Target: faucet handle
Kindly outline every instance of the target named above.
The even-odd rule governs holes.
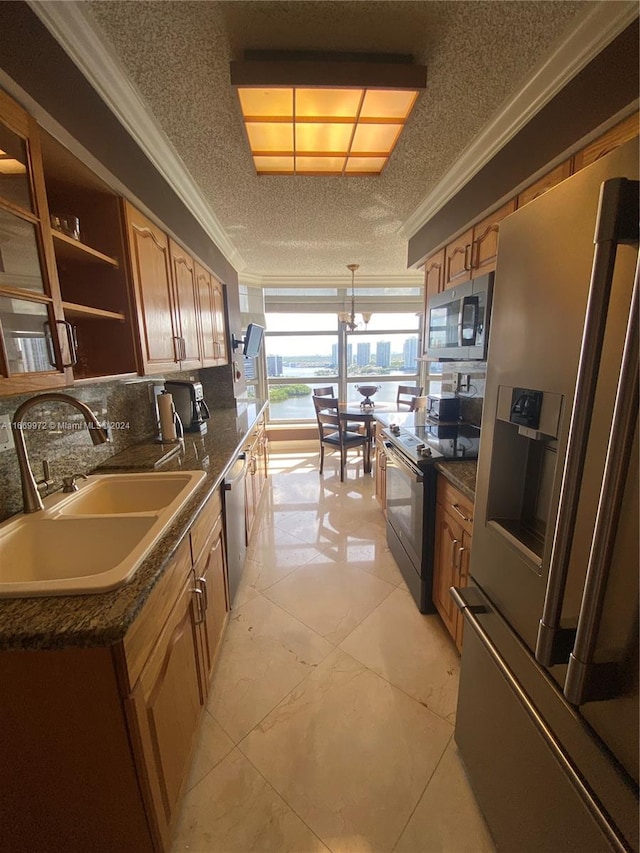
[[[63,486],[62,493],[72,493],[78,491],[78,486],[74,483],[78,478],[88,479],[86,474],[74,474],[70,476],[66,476],[62,478]]]
[[[37,481],[36,482],[36,486],[40,489],[46,489],[53,484],[53,480],[50,473],[50,464],[48,459],[44,459],[42,464],[43,466],[43,478]]]

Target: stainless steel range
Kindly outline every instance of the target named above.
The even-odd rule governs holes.
[[[472,425],[459,423],[445,423],[428,418],[424,412],[406,413],[397,412],[376,415],[376,419],[382,426],[381,434],[385,450],[387,466],[387,543],[421,612],[426,613],[435,612],[432,597],[437,473],[434,462],[443,461],[477,459],[481,429]]]

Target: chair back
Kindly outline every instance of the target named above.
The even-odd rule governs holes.
[[[327,432],[337,432],[341,437],[343,429],[344,422],[340,417],[339,412],[338,399],[333,397],[316,397],[314,394],[313,400],[320,433],[321,441]]]
[[[422,386],[413,386],[399,385],[397,393],[397,400],[396,400],[398,408],[405,407],[410,410],[413,410],[413,399],[422,395]]]
[[[313,396],[321,396],[334,398],[335,396],[333,386],[324,386],[326,387],[313,388]]]

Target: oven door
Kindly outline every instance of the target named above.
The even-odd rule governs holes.
[[[416,572],[421,576],[421,569],[423,550],[424,488],[424,477],[423,472],[397,451],[392,443],[385,443],[385,450],[387,457],[387,519],[407,554]]]

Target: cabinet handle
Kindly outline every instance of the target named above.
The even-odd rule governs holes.
[[[467,549],[463,546],[459,548],[458,553],[458,565],[453,567],[459,570],[461,569],[462,561],[462,555]],[[461,581],[464,576],[466,579],[466,575],[462,576],[461,577]]]
[[[470,250],[472,249],[473,243],[465,245],[464,254],[464,269],[467,271],[471,271],[472,267],[470,260],[470,256],[471,254]]]
[[[58,369],[58,367],[51,329],[49,321],[44,321],[43,326],[49,362],[52,367]]]
[[[177,362],[181,360],[180,351],[180,340],[179,336],[173,336],[174,348],[174,361]]]
[[[60,320],[55,320],[55,324],[64,326],[66,332],[70,355],[71,359],[69,363],[62,362],[61,367],[66,368],[75,366],[77,363],[77,336],[75,327],[71,325],[68,321]],[[44,324],[48,329],[48,338],[51,338],[51,330],[48,321]],[[49,360],[53,367],[57,367],[57,364],[50,357]],[[47,336],[47,332],[45,328],[45,333]]]
[[[453,568],[457,568],[456,561],[456,545],[460,544],[458,539],[453,539],[451,543],[451,563]]]
[[[478,267],[479,249],[480,251],[479,239],[473,239],[470,245],[470,264],[469,269],[472,270]]]
[[[204,594],[202,589],[195,587],[190,591],[196,594],[197,598],[197,605],[198,615],[195,624],[199,625],[203,623],[205,618],[204,611],[202,604]]]
[[[455,512],[465,521],[471,523],[473,522],[473,517],[466,516],[461,510],[459,504],[455,503],[451,505]]]
[[[205,576],[201,576],[196,579],[201,586],[202,591],[204,595],[203,603],[205,613],[208,609],[208,593],[207,580]]]

